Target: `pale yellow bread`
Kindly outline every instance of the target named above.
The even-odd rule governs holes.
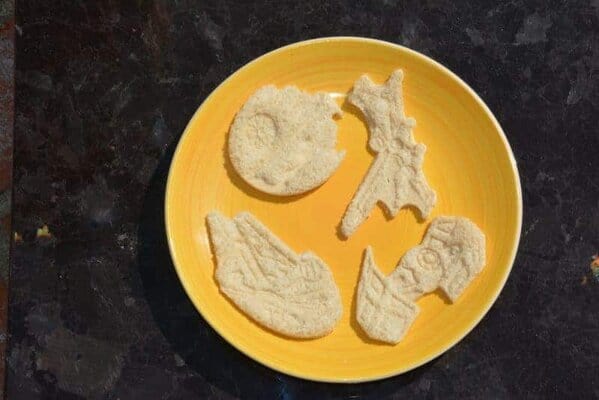
[[[349,102],[353,104],[363,113],[369,129],[369,147],[377,154],[367,173],[350,203],[342,219],[340,230],[345,237],[349,237],[368,216],[378,202],[383,203],[393,218],[404,205],[412,205],[419,209],[423,218],[429,214],[436,202],[436,194],[429,186],[423,173],[422,166],[426,146],[413,140],[412,130],[416,123],[414,119],[405,117],[402,89],[403,72],[397,69],[383,85],[376,85],[365,75],[358,79],[348,97]]]
[[[370,247],[366,249],[362,270],[357,292],[357,321],[370,338],[390,343],[398,343],[405,335],[419,312],[415,302],[418,298],[440,287],[450,300],[454,303],[485,265],[485,236],[477,226],[465,217],[436,217],[431,223],[421,244],[411,249],[403,256],[395,270],[387,278],[380,272],[374,261]]]
[[[341,115],[341,110],[329,94],[323,93],[308,94],[291,85],[280,90],[271,84],[255,92],[246,102],[237,114],[231,127],[228,143],[228,152],[234,168],[247,183],[257,189],[270,194],[287,196],[302,193],[315,188],[324,183],[335,171],[344,157],[345,152],[335,150],[337,126],[332,117]]]
[[[358,323],[370,338],[389,343],[397,343],[404,337],[408,329],[419,313],[419,308],[413,301],[400,293],[391,280],[383,275],[375,264],[372,253],[372,249],[368,247],[365,252],[359,284],[357,291],[357,302],[356,310]]]
[[[245,211],[230,219],[217,212],[210,212],[206,218],[213,250],[217,263],[215,276],[221,291],[246,314],[265,327],[285,335],[298,338],[311,338],[323,336],[331,332],[343,313],[339,291],[329,267],[313,253],[305,252],[298,255],[289,248],[254,217]]]

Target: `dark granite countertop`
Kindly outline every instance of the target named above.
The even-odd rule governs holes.
[[[79,399],[380,398],[599,398],[599,283],[589,267],[599,246],[599,1],[513,1],[509,2],[397,1],[190,1],[31,1],[16,2],[16,82],[14,156],[13,246],[10,279],[9,334],[7,389],[9,399]],[[513,148],[521,173],[525,209],[521,244],[513,271],[501,296],[481,324],[459,344],[435,360],[407,374],[382,381],[356,385],[336,385],[308,382],[277,373],[246,358],[221,339],[200,317],[183,292],[173,270],[165,239],[162,208],[166,174],[176,143],[186,123],[203,99],[228,75],[251,59],[282,45],[310,38],[337,35],[367,36],[402,44],[435,58],[458,74],[478,92],[499,119]]]
[[[5,378],[8,294],[7,290],[9,263],[9,254],[11,238],[11,229],[10,225],[11,217],[12,158],[13,146],[14,75],[14,5],[12,1],[0,1],[0,398],[4,398],[5,390]]]

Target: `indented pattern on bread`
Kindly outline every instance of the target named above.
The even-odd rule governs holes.
[[[357,295],[357,319],[363,329],[371,338],[390,343],[398,343],[403,337],[419,311],[414,302],[420,297],[440,287],[453,303],[485,265],[485,236],[475,224],[463,217],[438,217],[432,221],[421,244],[411,249],[403,256],[395,270],[387,278],[380,272],[374,262],[370,248],[366,249]]]
[[[279,333],[298,338],[310,338],[322,336],[331,332],[343,313],[339,291],[328,266],[314,254],[307,252],[297,255],[248,212],[243,212],[230,220],[215,211],[207,215],[207,222],[214,253],[217,261],[216,278],[222,292],[228,297],[243,311],[259,323]]]
[[[384,85],[375,85],[366,75],[357,80],[352,91],[348,97],[349,101],[362,111],[370,131],[368,145],[377,155],[344,214],[341,224],[341,233],[348,238],[368,216],[379,200],[385,205],[390,215],[394,217],[404,205],[413,205],[419,209],[422,217],[427,217],[436,202],[436,193],[429,187],[422,170],[423,157],[427,147],[415,141],[411,132],[416,123],[414,119],[405,117],[402,90],[403,71],[397,69],[389,78]]]
[[[367,247],[364,257],[360,281],[357,292],[357,320],[369,337],[383,342],[396,343],[402,339],[419,312],[417,305],[403,295],[393,286],[391,281],[380,272],[374,262],[371,248]]]
[[[326,93],[309,94],[291,86],[279,89],[271,84],[258,90],[248,99],[236,116],[230,131],[228,150],[233,166],[243,179],[252,186],[267,193],[279,195],[291,195],[305,192],[324,183],[336,169],[345,155],[344,151],[337,152],[335,148],[337,126],[332,117],[342,113],[335,101]]]

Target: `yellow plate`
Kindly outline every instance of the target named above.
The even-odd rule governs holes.
[[[494,302],[508,277],[519,241],[522,211],[520,183],[512,152],[499,124],[480,98],[454,74],[436,62],[412,50],[385,42],[360,38],[339,37],[318,39],[292,44],[269,53],[244,66],[225,81],[206,99],[190,121],[180,141],[171,166],[166,193],[166,222],[169,245],[176,270],[185,289],[197,309],[216,331],[235,347],[252,358],[276,370],[306,379],[334,382],[356,382],[374,380],[402,373],[421,365],[443,353],[465,336],[482,318]],[[367,129],[359,117],[346,107],[338,124],[338,149],[347,149],[347,155],[339,168],[325,184],[308,194],[286,198],[267,195],[251,188],[237,175],[226,156],[226,140],[229,127],[237,111],[254,91],[267,84],[294,85],[311,92],[324,91],[339,94],[339,104],[359,76],[367,72],[374,81],[381,82],[397,67],[405,70],[404,89],[406,115],[416,118],[415,139],[427,146],[424,162],[424,172],[438,199],[429,219],[421,222],[410,208],[404,208],[395,219],[388,220],[378,206],[349,240],[341,241],[335,232],[344,211],[374,157],[366,149]],[[260,327],[234,307],[219,291],[213,276],[215,268],[205,224],[205,214],[217,209],[229,217],[246,210],[252,213],[296,252],[312,250],[330,266],[341,293],[344,308],[342,320],[330,335],[316,340],[295,340],[279,336]],[[367,245],[372,245],[376,260],[383,272],[390,273],[405,252],[420,242],[431,219],[439,215],[455,215],[469,217],[485,232],[487,239],[487,265],[454,305],[437,294],[429,294],[418,301],[421,313],[402,342],[394,346],[376,343],[367,339],[355,320],[353,300],[363,252]]]

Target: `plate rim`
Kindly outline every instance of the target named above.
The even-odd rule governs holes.
[[[360,383],[376,381],[400,375],[424,365],[448,351],[462,341],[482,320],[486,316],[504,288],[513,268],[521,238],[523,214],[523,205],[521,181],[517,163],[509,142],[501,126],[493,113],[482,99],[466,82],[444,65],[430,57],[402,45],[378,39],[355,36],[329,36],[305,40],[288,44],[267,52],[248,62],[236,70],[211,91],[200,104],[187,124],[178,140],[177,145],[169,166],[169,170],[165,189],[164,210],[165,228],[169,250],[174,267],[180,282],[187,296],[191,301],[199,314],[227,343],[251,359],[273,370],[295,377],[311,381],[331,383]],[[191,293],[180,269],[173,238],[172,229],[169,223],[169,194],[172,190],[172,178],[175,162],[193,123],[200,113],[205,103],[224,85],[245,69],[267,57],[277,53],[298,47],[318,43],[335,41],[363,42],[402,50],[444,72],[466,90],[482,108],[499,134],[503,145],[507,152],[515,181],[517,200],[517,233],[514,238],[512,250],[509,259],[509,266],[503,276],[496,292],[491,296],[491,300],[486,307],[453,342],[443,347],[435,353],[409,365],[398,368],[388,373],[349,379],[344,378],[324,377],[317,374],[301,373],[288,369],[284,366],[256,357],[233,341],[223,332],[204,314]]]

